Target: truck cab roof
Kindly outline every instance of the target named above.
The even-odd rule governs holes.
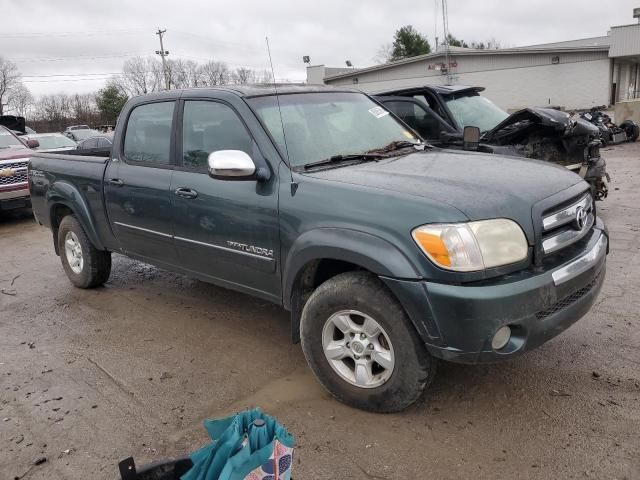
[[[157,92],[135,97],[136,103],[142,103],[147,100],[159,98],[177,98],[189,96],[204,97],[207,93],[220,92],[227,92],[243,98],[250,98],[254,97],[275,95],[277,90],[277,95],[282,95],[306,93],[342,92],[363,93],[357,89],[345,87],[336,87],[324,85],[312,85],[289,83],[284,83],[280,84],[258,84],[236,85],[224,85],[212,87],[201,87]]]
[[[414,94],[418,94],[422,91],[426,90],[430,90],[439,95],[445,95],[462,93],[473,92],[477,93],[485,90],[484,87],[460,85],[425,85],[423,86],[419,86],[402,89],[384,91],[376,93],[375,95],[384,96],[404,96]]]

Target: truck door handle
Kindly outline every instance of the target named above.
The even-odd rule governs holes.
[[[107,182],[112,185],[119,186],[119,187],[124,185],[124,182],[120,179],[115,178],[107,180],[109,181]]]
[[[176,189],[174,193],[179,196],[184,198],[191,199],[196,198],[198,195],[197,191],[194,190],[190,188],[185,188],[181,187],[181,188]]]

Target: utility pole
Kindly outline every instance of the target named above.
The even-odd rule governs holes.
[[[170,90],[170,83],[169,74],[165,57],[169,55],[169,51],[165,51],[163,44],[163,34],[166,33],[166,29],[162,30],[161,31],[159,27],[156,33],[159,37],[160,43],[160,50],[158,50],[154,53],[161,55],[163,66],[163,71],[165,80],[165,84],[166,90]]]

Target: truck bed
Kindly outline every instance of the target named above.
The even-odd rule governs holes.
[[[30,160],[28,173],[33,211],[37,221],[41,224],[51,228],[52,219],[51,202],[57,198],[75,198],[76,207],[83,204],[86,208],[86,214],[95,217],[104,218],[103,191],[103,178],[107,163],[109,159],[105,157],[87,156],[53,153],[34,153]]]

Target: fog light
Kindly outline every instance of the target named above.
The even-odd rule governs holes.
[[[504,326],[497,330],[492,340],[492,348],[495,350],[499,350],[506,346],[511,336],[511,330],[509,326]]]

